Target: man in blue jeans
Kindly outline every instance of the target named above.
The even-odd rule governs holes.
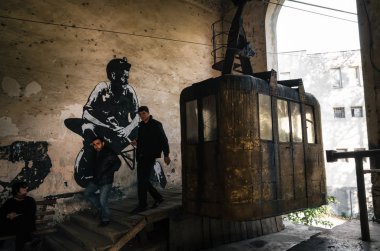
[[[108,199],[111,191],[112,185],[114,178],[114,172],[118,170],[121,166],[121,162],[116,154],[110,149],[105,146],[105,141],[101,138],[98,137],[92,140],[92,145],[96,152],[96,156],[94,156],[93,173],[93,177],[89,184],[86,188],[85,193],[85,197],[89,200],[91,204],[94,209],[99,211],[100,215],[101,221],[99,225],[101,227],[107,226],[110,222],[109,216]],[[100,192],[99,199],[95,193],[98,189]]]

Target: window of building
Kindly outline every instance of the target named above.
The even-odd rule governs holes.
[[[316,143],[315,130],[314,119],[314,115],[313,108],[310,106],[305,106],[306,127],[307,133],[307,139],[309,144],[313,144]]]
[[[291,79],[290,76],[290,72],[280,72],[279,76],[279,80],[290,80]]]
[[[302,142],[302,128],[301,115],[300,104],[298,103],[290,102],[290,106],[292,130],[292,141],[295,142]]]
[[[186,103],[186,138],[188,143],[198,143],[198,117],[197,100],[193,100]]]
[[[217,129],[216,108],[216,104],[215,97],[216,96],[212,95],[210,96],[204,97],[202,101],[203,107],[202,115],[203,121],[203,125],[204,141],[212,141],[217,139]]]
[[[360,86],[361,85],[360,80],[360,70],[358,66],[351,66],[351,68],[350,66],[348,70],[348,74],[350,81],[353,81],[351,82],[355,83]]]
[[[336,151],[339,152],[347,152],[348,149],[344,148],[337,148]],[[338,160],[341,162],[348,162],[349,161],[348,158],[343,158]]]
[[[273,139],[272,128],[272,124],[271,103],[271,97],[267,95],[259,94],[258,96],[259,108],[260,138],[264,140],[271,140]]]
[[[287,101],[278,99],[277,104],[278,123],[279,137],[279,141],[282,142],[289,142],[290,140],[290,127],[289,120],[288,103]]]
[[[332,79],[332,88],[340,88],[344,87],[342,85],[342,80],[341,69],[339,68],[332,68],[331,70],[330,68],[330,72]]]
[[[363,117],[363,108],[360,106],[356,106],[358,107],[351,107],[351,111],[352,117]]]
[[[334,118],[345,118],[345,108],[343,107],[335,107],[333,108],[334,112]]]

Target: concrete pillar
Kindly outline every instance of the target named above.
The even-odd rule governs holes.
[[[276,28],[278,16],[281,8],[281,4],[286,0],[276,0],[270,2],[279,4],[270,4],[265,1],[252,1],[248,2],[245,10],[244,21],[245,30],[249,41],[253,44],[256,54],[251,60],[254,73],[255,72],[261,72],[273,69],[278,70],[277,55],[277,45]]]
[[[367,119],[368,141],[370,149],[380,149],[380,1],[376,0],[357,0],[357,5],[359,28],[362,62],[364,87]],[[372,190],[374,211],[376,219],[380,219],[380,175],[376,174],[372,174]],[[371,169],[380,168],[380,156],[376,158],[371,158]]]

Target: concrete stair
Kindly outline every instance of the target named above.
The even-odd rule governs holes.
[[[99,227],[100,218],[95,218],[88,212],[79,212],[71,215],[67,221],[60,224],[56,225],[57,231],[44,237],[44,248],[41,250],[58,251],[98,251],[109,250],[113,251],[122,250],[134,251],[141,250],[167,250],[168,244],[169,222],[170,215],[179,210],[181,203],[181,195],[180,191],[164,191],[165,201],[158,208],[152,209],[136,214],[130,213],[137,204],[137,198],[129,198],[109,203],[111,223],[105,227]],[[150,205],[154,201],[148,201]]]
[[[117,240],[126,233],[127,233],[129,228],[120,224],[120,223],[113,221],[106,227],[98,227],[99,219],[94,219],[91,215],[84,213],[79,213],[71,216],[69,221],[57,225],[57,232],[46,237],[45,240],[49,250],[66,251],[64,250],[71,251],[75,250],[82,251],[82,250],[97,251],[107,250],[112,247]]]

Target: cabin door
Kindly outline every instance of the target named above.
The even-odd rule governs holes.
[[[304,152],[302,132],[301,108],[299,103],[278,99],[277,102],[278,127],[279,139],[279,160],[282,200],[291,200],[293,203],[287,203],[287,209],[298,208],[303,206],[306,201],[305,170]]]

